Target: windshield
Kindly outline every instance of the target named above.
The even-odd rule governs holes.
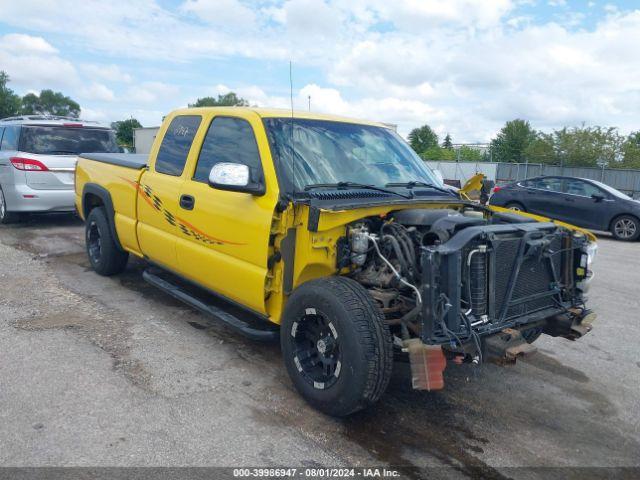
[[[305,186],[317,184],[335,184],[339,182],[351,182],[383,187],[391,183],[421,182],[441,186],[433,173],[409,146],[392,130],[381,127],[330,121],[282,118],[269,118],[264,121],[284,189],[290,189],[295,170],[295,190],[303,190]],[[293,160],[293,150],[295,150],[295,166]]]
[[[25,126],[22,130],[20,141],[20,151],[36,154],[73,154],[101,152],[112,153],[122,152],[117,144],[113,130],[92,128],[53,126]]]

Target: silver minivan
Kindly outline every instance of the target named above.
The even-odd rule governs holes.
[[[118,145],[113,130],[94,122],[65,117],[32,115],[5,118],[0,121],[0,224],[18,221],[24,212],[57,212],[74,211],[74,176],[77,157],[79,153],[102,152],[116,153],[122,151]]]

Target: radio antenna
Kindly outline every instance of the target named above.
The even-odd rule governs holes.
[[[293,92],[292,65],[292,62],[290,59],[289,66],[290,94],[291,120],[290,131],[291,152],[292,160],[292,190],[291,194],[293,202],[295,195],[295,158],[294,123],[294,115]]]

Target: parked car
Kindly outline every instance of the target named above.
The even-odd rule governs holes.
[[[595,315],[583,305],[596,245],[594,235],[582,229],[484,208],[443,188],[431,170],[394,131],[381,124],[303,112],[232,107],[183,109],[167,115],[149,155],[81,154],[76,173],[77,210],[85,221],[87,254],[92,268],[102,276],[123,272],[130,254],[146,260],[152,266],[142,274],[148,282],[256,340],[280,339],[285,365],[295,387],[312,405],[331,415],[346,416],[377,401],[389,383],[394,355],[409,355],[413,388],[432,390],[443,388],[445,363],[477,363],[491,359],[507,363],[536,348],[530,345],[541,333],[575,339],[589,332]],[[246,311],[239,316],[211,301],[217,295]]]
[[[559,220],[585,228],[611,232],[616,239],[631,241],[638,239],[640,235],[640,202],[603,183],[589,179],[555,176],[543,176],[524,180],[494,188],[490,201],[491,205],[499,206],[540,215]]]
[[[78,154],[82,152],[120,152],[114,133],[110,128],[102,126],[95,122],[56,116],[29,115],[0,119],[0,223],[8,223],[18,221],[24,212],[74,211],[74,173]]]

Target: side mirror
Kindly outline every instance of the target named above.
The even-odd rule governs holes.
[[[591,197],[592,198],[596,201],[594,202],[600,202],[604,200],[605,199],[604,195],[600,194],[592,194]]]
[[[262,195],[266,192],[263,184],[259,183],[251,182],[250,175],[250,171],[248,166],[243,164],[230,163],[226,162],[222,162],[214,165],[209,174],[209,185],[214,188],[221,190],[249,193],[253,195]]]

